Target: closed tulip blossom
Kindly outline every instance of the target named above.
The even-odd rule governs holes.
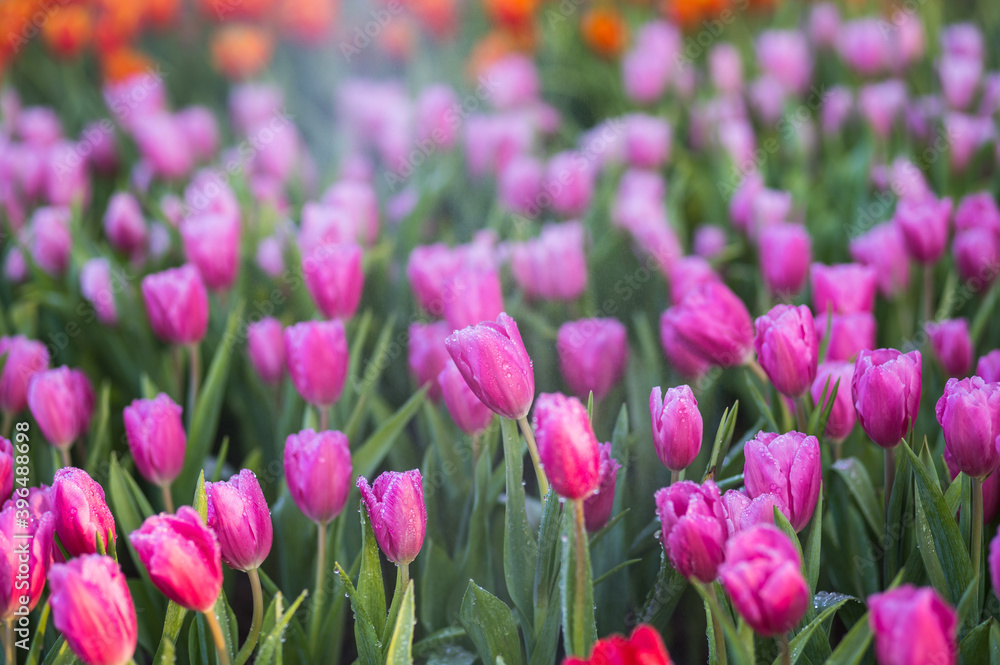
[[[814,317],[814,327],[818,346],[822,346],[825,338],[829,336],[826,342],[826,361],[845,360],[853,361],[860,351],[874,348],[876,339],[876,318],[871,312],[857,312],[850,314],[819,314]]]
[[[971,368],[974,351],[967,320],[963,318],[926,323],[926,329],[932,350],[936,358],[947,376],[954,377],[965,377]]]
[[[586,399],[592,391],[596,400],[602,399],[619,380],[624,373],[628,359],[628,345],[626,328],[618,319],[607,318],[603,319],[586,319],[564,323],[559,329],[556,344],[561,372],[572,393],[581,399]]]
[[[975,284],[991,284],[1000,272],[1000,232],[984,228],[973,228],[965,230],[958,231],[955,236],[952,247],[956,270],[963,281]]]
[[[874,269],[879,292],[885,297],[890,298],[906,290],[910,282],[910,265],[905,240],[897,225],[890,223],[883,223],[875,226],[867,232],[852,239],[849,244],[850,254],[854,260]]]
[[[69,267],[72,239],[71,224],[72,214],[69,207],[44,207],[36,209],[31,219],[30,234],[30,253],[35,263],[47,274],[57,277],[63,275]]]
[[[449,293],[444,302],[444,317],[454,331],[486,321],[492,320],[503,311],[503,295],[499,274],[496,270],[488,269],[471,268],[460,270],[448,283]]]
[[[768,226],[762,230],[759,240],[760,264],[765,285],[772,294],[787,295],[798,293],[803,287],[807,277],[812,256],[810,235],[805,227],[797,224],[780,223]]]
[[[980,377],[985,381],[989,383],[1000,382],[1000,349],[996,349],[980,357],[977,363],[976,371],[976,375]]]
[[[667,328],[677,342],[704,363],[726,367],[741,365],[751,358],[753,346],[753,325],[745,304],[727,287],[720,283],[709,283],[686,295],[682,302],[666,310],[661,318],[661,336],[666,335]]]
[[[181,416],[183,410],[168,395],[161,393],[152,399],[137,399],[124,409],[123,416],[128,444],[139,473],[149,481],[166,489],[174,482],[183,467],[187,440]],[[172,504],[166,507],[172,511]]]
[[[627,115],[624,119],[624,134],[625,156],[629,164],[635,167],[655,169],[661,166],[669,160],[672,141],[671,127],[667,121],[661,118],[639,113]]]
[[[336,318],[349,319],[354,315],[360,302],[364,283],[364,273],[362,265],[362,252],[360,246],[354,243],[343,243],[332,245],[320,245],[302,257],[302,270],[306,285],[322,315],[329,319]]]
[[[777,305],[765,315],[755,319],[756,332],[755,343],[758,361],[780,394],[793,398],[801,396],[809,389],[816,373],[817,361],[817,345],[812,314],[806,306]]]
[[[148,239],[148,228],[139,203],[135,196],[127,192],[120,192],[113,195],[110,199],[103,220],[104,231],[112,247],[126,255],[134,256],[145,250]]]
[[[911,665],[915,663],[932,663],[942,665],[954,665],[957,659],[958,647],[956,631],[959,620],[955,611],[930,587],[918,588],[908,584],[871,596],[867,600],[869,608],[868,624],[874,636],[876,658],[881,665]]]
[[[233,215],[223,215],[212,213],[204,213],[184,219],[180,228],[187,260],[195,266],[201,274],[206,286],[213,291],[226,291],[233,285],[239,268],[240,258],[240,219]]]
[[[445,297],[445,285],[462,266],[461,258],[455,250],[443,244],[415,246],[409,257],[406,272],[407,279],[419,306],[426,312],[434,316],[443,316]]]
[[[449,357],[437,378],[438,389],[443,396],[445,405],[453,420],[464,433],[471,435],[475,435],[485,429],[492,422],[494,414],[472,391],[454,362]]]
[[[852,397],[859,420],[867,435],[882,448],[893,448],[904,438],[916,422],[920,399],[922,358],[919,351],[913,351],[905,354],[895,349],[879,349],[871,351],[865,350],[858,354],[852,384]]]
[[[320,408],[323,413],[340,398],[346,379],[349,361],[348,347],[343,323],[339,319],[331,321],[307,321],[286,328],[284,332],[285,355],[289,373],[296,389],[306,402]]]
[[[687,256],[679,259],[671,265],[669,275],[671,304],[679,304],[688,293],[697,289],[704,284],[723,281],[719,275],[707,260],[698,256]]]
[[[389,560],[398,565],[408,566],[418,555],[425,537],[427,516],[420,471],[415,469],[404,473],[388,471],[380,475],[370,487],[365,477],[359,477],[357,484],[379,547]]]
[[[533,427],[536,437],[541,465],[554,491],[562,497],[569,499],[585,499],[598,489],[600,481],[600,451],[588,417],[586,408],[579,400],[556,393],[542,393],[536,402]]]
[[[47,440],[63,454],[65,463],[68,459],[68,450],[72,445],[88,428],[94,405],[94,393],[89,381],[81,371],[65,367],[38,372],[33,375],[28,389],[27,400],[32,414]]]
[[[768,493],[777,495],[794,530],[801,531],[809,523],[818,500],[822,479],[821,451],[816,437],[793,431],[785,434],[760,432],[745,445],[745,481],[748,495],[752,499]]]
[[[55,520],[55,532],[64,549],[71,557],[95,553],[102,549],[109,552],[114,548],[117,540],[114,519],[106,502],[104,489],[83,470],[72,467],[64,467],[55,473],[49,500]],[[97,539],[102,545],[99,549]]]
[[[0,569],[0,620],[11,620],[24,604],[30,610],[34,609],[41,598],[52,559],[54,528],[55,517],[47,511],[36,514],[32,511],[24,518],[26,510],[17,507],[17,500],[9,500],[0,513]]]
[[[285,477],[293,500],[306,517],[318,524],[326,524],[338,516],[346,504],[350,490],[352,464],[348,441],[343,433],[336,431],[317,432],[309,429],[288,436],[285,443],[284,458]]]
[[[932,196],[916,198],[904,198],[898,204],[892,221],[901,231],[909,254],[915,261],[926,265],[935,263],[943,254],[947,247],[952,202],[950,198],[937,200]]]
[[[520,155],[510,160],[501,171],[498,176],[498,198],[505,209],[525,216],[538,214],[540,206],[539,193],[544,172],[544,168],[541,162],[534,157],[527,155]]]
[[[690,481],[680,481],[657,491],[654,496],[658,516],[662,524],[660,538],[668,559],[673,567],[685,577],[708,584],[716,579],[719,566],[725,558],[724,552],[728,531],[722,502],[717,487],[709,479],[702,486]]]
[[[246,571],[259,567],[270,552],[272,541],[272,525],[270,511],[255,474],[248,469],[243,469],[226,482],[211,482],[205,484],[207,500],[207,526],[214,531],[219,542],[223,563],[236,570]]]
[[[587,267],[585,251],[585,230],[580,222],[570,221],[562,223],[545,225],[537,238],[513,246],[510,259],[511,271],[517,284],[529,298],[559,301],[573,301],[585,291],[587,284]]]
[[[747,530],[758,524],[775,524],[775,507],[787,517],[787,510],[778,495],[769,493],[762,494],[752,499],[748,495],[745,490],[728,490],[721,498],[723,505],[729,537],[741,531]]]
[[[0,337],[0,400],[0,410],[9,418],[28,407],[27,395],[29,383],[34,374],[48,368],[50,360],[48,350],[43,343],[20,336]]]
[[[592,533],[600,530],[608,523],[613,509],[617,476],[620,465],[611,455],[612,447],[610,443],[599,444],[600,456],[599,460],[600,479],[597,491],[592,495],[584,500],[585,529]]]
[[[827,313],[848,314],[860,312],[869,312],[873,311],[876,286],[876,272],[871,268],[858,264],[842,264],[830,266],[814,262],[811,267],[810,275],[812,292],[813,310],[817,315]]]
[[[270,316],[250,324],[247,328],[247,352],[252,366],[263,382],[272,386],[280,384],[285,374],[285,362],[284,329],[280,321]]]
[[[555,154],[547,165],[542,187],[551,201],[550,206],[554,213],[567,217],[578,216],[585,212],[593,196],[594,182],[594,170],[588,159],[582,154],[569,151]]]
[[[169,599],[185,608],[210,615],[221,590],[222,574],[220,545],[214,533],[205,525],[197,511],[188,506],[181,506],[176,515],[160,514],[147,518],[140,528],[129,535],[129,539],[155,586]]]
[[[809,587],[801,572],[802,562],[798,551],[787,535],[770,525],[762,524],[736,534],[726,543],[725,562],[718,568],[722,584],[736,610],[756,633],[764,637],[772,637],[786,633],[797,625],[808,609],[810,600]]]
[[[562,665],[603,665],[612,663],[626,665],[672,665],[672,661],[660,635],[652,626],[641,624],[635,628],[627,639],[617,634],[598,640],[594,645],[589,658],[575,657],[567,657],[562,661]]]
[[[411,374],[418,386],[429,386],[427,395],[430,400],[437,401],[441,398],[442,387],[438,382],[439,374],[451,360],[445,342],[453,330],[446,321],[428,323],[414,323],[410,325],[408,339],[408,366]]]
[[[980,376],[960,380],[953,378],[949,379],[935,409],[937,420],[943,430],[947,453],[954,467],[971,477],[981,479],[992,473],[1000,463],[996,442],[1000,432],[1000,383],[986,383]]]
[[[827,401],[837,385],[837,390],[833,405],[826,425],[825,432],[826,436],[835,441],[841,441],[848,436],[856,424],[857,414],[851,398],[851,388],[854,372],[854,363],[850,362],[829,360],[819,365],[816,377],[811,388],[811,395],[818,409],[822,407],[821,399],[825,387]]]
[[[189,264],[146,276],[142,282],[142,293],[151,326],[157,337],[170,344],[189,345],[199,343],[207,331],[208,315],[208,299],[205,284],[196,266]]]
[[[51,591],[50,602],[54,627],[64,636],[69,647],[80,660],[88,665],[124,665],[131,662],[137,646],[138,632],[136,612],[125,575],[112,557],[92,554],[53,566],[49,576]]]
[[[106,258],[101,257],[88,260],[82,267],[80,271],[80,285],[81,295],[93,306],[97,320],[106,325],[113,326],[118,323],[118,314],[115,299],[115,288],[112,282],[111,265]]]
[[[654,444],[658,458],[668,468],[676,472],[683,470],[695,460],[700,452],[703,436],[703,420],[695,397],[689,386],[684,385],[667,389],[665,394],[659,386],[652,389],[649,402]]]

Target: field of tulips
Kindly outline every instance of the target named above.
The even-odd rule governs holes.
[[[5,663],[113,665],[660,665],[708,662],[712,665],[1000,664],[1000,56],[1000,6],[993,0],[630,0],[0,0],[0,633]]]

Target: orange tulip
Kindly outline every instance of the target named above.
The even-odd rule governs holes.
[[[673,20],[685,27],[695,26],[702,22],[713,18],[729,7],[731,3],[730,0],[665,0],[664,5],[665,13]]]
[[[610,8],[595,8],[586,13],[581,22],[581,29],[584,41],[593,51],[602,56],[610,58],[618,56],[624,48],[627,36],[627,28],[620,14]]]
[[[379,37],[382,48],[389,56],[401,60],[407,60],[412,54],[416,44],[416,30],[412,21],[405,17],[400,17],[388,23]]]
[[[539,3],[538,0],[484,0],[486,12],[494,22],[510,27],[524,26],[532,21]]]
[[[95,40],[98,50],[104,52],[113,51],[134,42],[141,29],[144,17],[145,9],[142,3],[111,0],[103,0],[97,4],[98,8],[95,32]]]
[[[214,66],[226,77],[233,80],[245,79],[254,76],[266,67],[271,59],[273,48],[272,36],[261,27],[247,24],[235,24],[221,27],[212,38],[211,47]]]
[[[150,71],[153,67],[152,61],[145,55],[138,51],[126,47],[101,53],[100,60],[104,79],[110,83],[122,81],[134,75]]]
[[[180,0],[145,0],[145,10],[144,14],[147,21],[156,28],[164,28],[174,24],[178,16],[181,5]]]
[[[432,34],[439,39],[449,38],[455,32],[457,21],[456,0],[409,0],[408,4],[413,13]]]
[[[467,68],[467,73],[471,80],[476,80],[493,64],[500,59],[509,54],[517,52],[532,52],[535,47],[535,31],[529,26],[516,30],[493,30],[477,42],[472,51]]]
[[[282,0],[278,8],[279,12],[278,21],[283,33],[295,39],[313,43],[319,42],[327,37],[332,29],[337,11],[336,0]]]
[[[42,35],[46,45],[53,54],[65,58],[72,58],[78,55],[91,41],[93,33],[92,21],[89,9],[82,5],[67,5],[53,9],[46,20],[42,25]]]

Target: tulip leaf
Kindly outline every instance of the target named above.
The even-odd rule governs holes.
[[[987,324],[993,319],[992,314],[1000,297],[1000,280],[996,280],[990,287],[986,296],[980,304],[978,310],[970,328],[970,337],[974,348],[975,348]]]
[[[457,609],[457,604],[453,606],[452,601],[456,594],[456,568],[443,548],[436,542],[428,539],[422,548],[423,572],[420,592],[416,594],[420,604],[419,618],[428,631],[445,626],[452,621],[453,609]]]
[[[463,640],[466,636],[464,629],[457,627],[448,627],[435,632],[420,640],[413,645],[412,650],[414,658],[423,659],[435,653],[439,654],[444,650],[452,648],[461,649],[455,645]],[[464,652],[469,656],[469,664],[475,659],[475,655],[468,652]]]
[[[773,506],[773,513],[775,521],[775,525],[787,536],[795,547],[802,561],[803,575],[806,575],[805,566],[805,562],[801,545],[798,535],[778,505]]]
[[[383,422],[369,437],[365,442],[352,453],[352,458],[355,476],[369,476],[377,469],[399,435],[419,409],[421,404],[425,397],[428,388],[425,386],[412,395],[394,414]]]
[[[883,508],[877,497],[871,478],[863,464],[857,458],[852,457],[839,460],[832,465],[832,469],[844,483],[854,500],[866,522],[876,536],[877,541],[881,542],[884,532],[885,521]]]
[[[459,614],[459,620],[478,651],[483,663],[495,663],[498,657],[510,665],[523,665],[524,661],[517,626],[510,609],[505,603],[477,585],[470,580]]]
[[[675,608],[687,586],[687,581],[669,562],[661,547],[660,549],[661,562],[660,568],[655,584],[649,592],[643,605],[637,614],[637,623],[648,623],[661,632],[666,629]]]
[[[91,438],[85,464],[86,471],[93,477],[100,461],[106,459],[111,441],[109,430],[110,410],[110,399],[111,385],[109,381],[104,381],[101,386]]]
[[[65,641],[64,636],[59,636],[58,640],[54,643],[42,665],[73,665],[78,663],[76,656]]]
[[[559,632],[562,613],[558,580],[561,566],[561,548],[560,533],[562,504],[555,492],[550,492],[545,499],[540,523],[537,564],[534,571],[535,589],[535,598],[532,611],[534,612],[534,640],[525,639],[528,645],[530,662],[547,664],[554,661],[558,645]]]
[[[227,324],[199,392],[193,413],[188,414],[189,422],[187,444],[183,469],[174,486],[175,494],[182,496],[192,495],[204,461],[210,450],[216,432],[228,378],[230,361],[238,334],[237,329],[242,317],[243,303],[241,302],[231,311]]]
[[[384,661],[388,651],[393,632],[396,628],[397,621],[405,593],[403,584],[401,567],[396,566],[396,579],[392,602],[389,609],[387,618],[384,623],[384,628],[380,637],[380,643],[382,648]]]
[[[946,589],[939,589],[942,593],[946,593],[953,604],[957,604],[974,577],[971,561],[957,524],[936,481],[916,456],[905,442],[900,444],[908,457],[915,474],[917,492],[924,518],[922,521],[918,512],[917,535],[926,542],[928,538],[932,539],[947,585]],[[925,564],[930,566],[927,553],[921,549]]]
[[[609,519],[605,526],[590,536],[590,545],[592,549],[598,543],[628,514],[630,510],[628,507],[621,511],[621,512]]]
[[[809,526],[809,530],[803,553],[806,578],[808,582],[811,593],[815,594],[820,572],[822,531],[823,527],[823,512],[824,506],[823,489],[821,484],[817,503]]]
[[[283,599],[279,591],[273,601],[275,621],[274,625],[266,635],[261,637],[259,649],[254,664],[267,665],[273,662],[278,663],[285,632],[292,617],[308,595],[308,591],[303,590],[293,603],[286,609],[282,611],[281,607]]]
[[[415,623],[414,594],[414,583],[410,580],[406,587],[396,621],[391,640],[388,645],[386,660],[387,665],[411,665],[413,661],[412,652],[414,627]]]
[[[959,644],[959,648],[962,663],[988,663],[990,660],[990,635],[994,619],[990,618],[968,632]]]
[[[360,601],[360,597],[348,574],[337,562],[335,567],[345,587],[346,592],[350,600],[355,620],[355,626],[359,665],[381,665],[382,657],[378,636],[375,631],[374,626],[363,605]]]
[[[831,413],[834,406],[840,383],[839,377],[831,388],[829,380],[833,377],[828,376],[819,402],[810,415],[807,429],[807,433],[813,436],[821,437],[824,432]]]
[[[507,590],[520,616],[520,621],[526,632],[526,643],[534,644],[533,635],[527,635],[534,623],[534,582],[539,553],[537,544],[528,523],[525,505],[525,492],[523,482],[523,450],[515,421],[503,417],[501,425],[506,473],[506,493],[504,545],[504,573]],[[484,658],[484,662],[493,662],[492,658]]]
[[[854,625],[842,639],[824,665],[856,665],[861,662],[869,648],[873,636],[868,623],[868,613],[866,612]]]
[[[378,385],[378,380],[384,370],[390,363],[384,361],[390,357],[390,347],[395,321],[395,315],[390,315],[384,325],[368,363],[364,376],[355,376],[352,385],[357,393],[357,398],[351,413],[343,430],[349,441],[353,439],[361,426],[365,412],[365,408],[372,393]],[[352,357],[352,362],[359,361]]]
[[[739,405],[737,400],[731,408],[727,408],[724,412],[714,441],[710,459],[705,474],[704,479],[713,479],[717,470],[717,466],[720,455],[724,457],[726,451],[730,446],[735,429]]]
[[[748,388],[752,400],[757,407],[760,416],[764,418],[767,426],[767,431],[773,432],[777,432],[781,431],[774,416],[773,412],[762,394],[754,378],[749,371],[745,375],[745,382]]]
[[[800,630],[790,642],[789,647],[791,660],[785,662],[794,665],[803,654],[814,632],[824,624],[829,619],[847,602],[855,599],[849,596],[843,596],[819,613],[810,623]],[[774,665],[781,665],[781,658],[775,659]]]
[[[187,610],[171,600],[167,607],[160,644],[153,660],[154,665],[172,665],[176,658],[176,641],[182,629]]]
[[[207,494],[205,484],[205,478],[204,469],[200,473],[198,481],[196,485],[192,502],[192,506],[199,514],[203,522],[207,523]]]
[[[386,624],[386,605],[385,592],[378,546],[375,539],[373,529],[366,509],[363,504],[359,510],[362,530],[361,564],[357,588],[358,601],[364,608],[365,612],[372,622],[374,630],[376,635],[382,635]]]
[[[1000,624],[996,621],[992,621],[990,629],[990,634],[989,638],[990,642],[990,665],[1000,665]]]
[[[530,665],[548,665],[555,662],[562,615],[561,604],[558,597],[549,598],[549,604],[540,628],[537,632],[534,650],[529,658]],[[552,594],[559,594],[557,585]]]
[[[564,647],[567,654],[584,658],[588,656],[597,637],[594,610],[592,573],[587,535],[585,530],[582,500],[577,500],[572,504],[567,504],[563,516],[561,540],[564,544],[562,551],[561,583]]]

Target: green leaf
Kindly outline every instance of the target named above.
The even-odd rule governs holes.
[[[388,649],[386,661],[388,665],[411,665],[413,661],[412,655],[413,635],[415,621],[414,598],[414,586],[412,580],[407,585]]]
[[[820,572],[823,515],[824,504],[822,485],[813,516],[811,520],[803,554],[806,576],[811,592],[815,594]]]
[[[60,636],[48,653],[42,665],[73,665],[78,662],[73,652],[65,641],[64,637]]]
[[[857,458],[851,457],[836,461],[831,468],[844,483],[862,514],[879,541],[883,538],[885,523],[883,506],[878,499],[870,476],[862,463]]]
[[[821,612],[808,624],[799,631],[789,644],[791,659],[789,665],[794,665],[803,654],[814,632],[819,628],[830,618],[847,602],[855,599],[849,596],[843,596],[832,604],[828,606]],[[780,657],[774,661],[774,665],[781,665]]]
[[[606,572],[601,575],[593,581],[593,586],[596,586],[621,570],[642,561],[639,557],[634,559],[627,560],[616,565]]]
[[[781,431],[775,419],[772,411],[762,394],[755,379],[749,371],[745,375],[745,381],[751,396],[752,400],[757,407],[760,415],[766,420],[767,427],[767,431],[776,432]]]
[[[796,532],[788,520],[778,506],[774,506],[773,511],[776,526],[785,533],[796,548],[803,563],[803,573],[805,576],[805,561],[800,541]]]
[[[525,639],[529,646],[529,661],[533,664],[538,663],[546,665],[555,661],[558,644],[562,613],[558,583],[561,565],[561,550],[560,531],[562,506],[559,497],[553,492],[549,492],[544,502],[539,530],[539,536],[537,564],[534,571],[535,588],[534,615],[534,641]]]
[[[196,485],[192,502],[192,506],[199,514],[203,522],[207,523],[207,495],[205,485],[205,477],[203,469],[199,475],[198,481]]]
[[[354,614],[358,653],[358,665],[382,665],[382,655],[378,637],[376,633],[372,622],[360,600],[359,596],[348,574],[337,562],[335,568],[341,579],[351,603],[352,610]]]
[[[649,592],[645,601],[637,616],[638,623],[648,623],[663,633],[668,626],[674,610],[688,584],[684,577],[672,567],[661,548],[661,566],[655,584]]]
[[[102,383],[94,422],[90,443],[85,464],[86,471],[93,476],[100,461],[104,460],[107,456],[111,441],[109,430],[110,412],[110,401],[111,383],[106,380]]]
[[[358,396],[344,430],[345,435],[351,440],[357,433],[362,423],[367,403],[371,395],[378,385],[378,380],[384,370],[389,364],[383,360],[388,357],[395,321],[395,315],[390,315],[383,326],[369,362],[366,366],[368,370],[363,377],[356,377],[354,385]],[[363,344],[363,336],[359,342],[355,342],[355,349],[352,349],[352,361],[356,362],[360,359],[354,357],[354,351]]]
[[[362,534],[361,564],[357,588],[358,600],[371,620],[376,635],[382,635],[386,625],[386,604],[384,584],[378,546],[376,542],[370,520],[366,509],[363,504],[360,511]]]
[[[567,654],[584,658],[588,657],[591,649],[597,638],[594,610],[593,584],[588,541],[584,524],[582,500],[578,500],[563,511],[562,540],[564,544],[562,552],[561,583],[564,647]]]
[[[970,329],[970,336],[972,340],[974,349],[986,326],[992,319],[992,314],[1000,297],[1000,280],[996,280],[990,287],[988,293],[979,307]]]
[[[370,476],[378,467],[390,449],[396,438],[409,422],[419,409],[429,386],[424,386],[410,397],[391,417],[386,420],[371,435],[352,455],[355,476]]]
[[[825,665],[856,665],[860,663],[868,649],[873,637],[868,622],[868,613],[866,612],[847,633],[827,661]]]
[[[959,649],[962,663],[986,663],[990,661],[990,635],[994,619],[990,618],[969,632],[961,641],[959,645]]]
[[[112,453],[109,466],[108,487],[108,493],[111,507],[117,523],[118,532],[127,535],[139,529],[145,519],[153,514],[153,510],[149,503],[127,471],[121,468],[116,454]],[[144,580],[151,585],[151,581],[146,570],[127,537],[124,540],[134,562]]]
[[[807,428],[808,434],[815,436],[820,437],[825,430],[828,421],[833,408],[840,385],[840,379],[838,378],[831,391],[829,382],[832,377],[828,376],[818,404],[811,414]]]
[[[526,627],[526,632],[531,631],[534,624],[534,586],[536,569],[538,561],[538,546],[529,526],[525,506],[525,492],[523,482],[523,451],[515,421],[503,417],[501,426],[506,472],[506,484],[507,498],[505,510],[504,557],[504,573],[508,593],[520,615],[522,625]],[[534,641],[532,634],[527,642],[532,645]]]
[[[187,610],[171,600],[168,604],[162,634],[161,641],[153,660],[154,665],[172,665],[176,660],[175,645],[183,625]]]
[[[495,663],[499,656],[509,665],[523,665],[524,661],[517,627],[510,609],[506,604],[470,580],[460,611],[459,619],[476,648],[484,663]]]
[[[710,460],[707,467],[704,479],[710,479],[714,478],[718,462],[720,455],[724,457],[725,451],[729,448],[735,429],[738,412],[739,403],[737,400],[731,409],[726,409],[723,414],[714,442]]]
[[[275,596],[273,603],[276,609],[275,614],[276,622],[272,629],[264,636],[262,636],[254,665],[265,665],[278,662],[285,633],[291,619],[308,594],[308,590],[303,590],[297,598],[287,609],[282,612],[280,610],[282,599],[280,592]],[[279,619],[277,614],[281,615]]]

